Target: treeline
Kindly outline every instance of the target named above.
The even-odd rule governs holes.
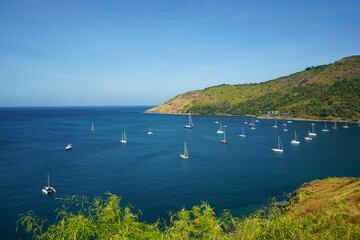
[[[228,102],[214,103],[203,103],[195,100],[190,108],[191,112],[201,114],[220,114],[243,115],[263,115],[270,111],[278,111],[278,116],[307,117],[313,117],[322,119],[337,118],[358,120],[360,113],[360,79],[351,79],[335,80],[334,83],[330,85],[313,83],[308,85],[301,85],[292,89],[288,92],[282,93],[278,91],[266,94],[263,96],[240,103],[232,104]]]

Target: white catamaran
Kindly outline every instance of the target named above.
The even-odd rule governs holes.
[[[283,152],[283,148],[279,135],[278,138],[278,147],[276,148],[272,148],[272,151],[277,152]]]
[[[92,124],[91,131],[94,131],[94,125],[92,121]]]
[[[47,174],[48,180],[48,185],[43,188],[42,191],[43,193],[47,194],[51,194],[56,192],[56,190],[52,187],[50,186],[49,173]]]
[[[122,134],[122,138],[120,142],[123,143],[127,143],[127,139],[126,134],[124,129],[124,132]]]
[[[291,144],[300,144],[300,142],[297,135],[296,130],[295,131],[295,140],[294,138],[291,142]]]
[[[246,137],[244,130],[244,127],[242,127],[242,133],[238,136],[242,137]]]
[[[275,120],[275,123],[273,127],[276,128],[278,128],[277,124],[277,120]]]
[[[180,157],[180,158],[184,159],[188,159],[189,158],[188,151],[186,146],[186,142],[184,142],[184,153],[183,153],[179,155]]]
[[[149,126],[149,130],[148,135],[153,135],[153,133],[151,129],[151,126]]]
[[[220,124],[219,122],[220,126],[218,130],[217,129],[217,134],[223,134],[224,132],[222,128],[221,121]]]
[[[189,124],[184,126],[186,127],[184,128],[192,129],[193,128],[193,124],[190,112],[189,110]]]
[[[318,134],[315,133],[314,126],[316,124],[312,124],[312,132],[311,132],[307,135],[311,136],[315,136]]]

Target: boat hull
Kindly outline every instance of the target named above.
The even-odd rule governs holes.
[[[181,154],[178,156],[182,159],[188,159],[189,157],[183,154]]]
[[[295,140],[293,140],[292,139],[291,144],[300,144],[300,142]]]
[[[283,152],[283,150],[282,149],[274,148],[271,150],[274,152]]]
[[[221,139],[220,143],[227,144],[229,142],[222,140]]]
[[[193,129],[193,126],[185,125],[185,128],[189,129]]]

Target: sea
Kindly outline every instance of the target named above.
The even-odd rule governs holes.
[[[343,128],[344,123],[337,122],[337,130],[332,129],[333,122],[326,122],[330,132],[322,132],[325,122],[297,121],[286,123],[288,131],[284,131],[283,120],[277,120],[278,128],[274,128],[274,119],[255,119],[256,129],[252,131],[246,122],[252,122],[251,117],[241,116],[206,116],[192,115],[194,129],[183,128],[188,122],[188,115],[172,115],[143,113],[152,106],[122,106],[120,107],[52,107],[0,108],[0,239],[31,239],[30,235],[26,234],[22,226],[16,232],[16,225],[20,215],[32,209],[40,218],[49,220],[44,224],[55,223],[57,214],[56,210],[64,204],[59,198],[76,195],[88,197],[90,200],[98,196],[106,198],[108,192],[122,197],[121,206],[132,205],[135,213],[141,209],[140,221],[154,222],[158,219],[167,219],[170,212],[176,212],[184,207],[188,209],[205,201],[209,203],[219,215],[226,208],[236,217],[246,216],[258,209],[268,205],[273,197],[282,200],[304,182],[331,177],[360,177],[360,126],[349,123],[349,128]],[[56,189],[56,194],[47,195],[42,193],[42,188],[47,185],[47,176],[48,172],[50,177],[50,185]],[[225,127],[227,144],[220,143],[224,136],[216,133],[219,127],[217,120]],[[317,134],[311,142],[303,139],[312,128],[311,123],[315,123],[314,130]],[[189,160],[180,159],[178,155],[184,151],[184,142],[186,142],[189,154]],[[283,144],[283,153],[271,151],[278,146],[278,136]],[[300,141],[299,145],[291,145],[295,129]],[[125,130],[127,138],[127,144],[119,142]],[[64,149],[70,142],[74,148],[69,151]],[[147,135],[150,125],[154,135]],[[243,126],[246,137],[240,137]],[[90,131],[93,122],[95,131]]]

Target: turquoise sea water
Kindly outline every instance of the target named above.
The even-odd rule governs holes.
[[[292,191],[304,182],[334,176],[349,176],[360,177],[360,127],[351,123],[349,129],[344,129],[339,122],[337,130],[331,129],[332,123],[328,123],[329,132],[321,132],[324,123],[316,122],[315,129],[318,135],[309,142],[302,140],[312,126],[306,121],[294,121],[288,125],[289,132],[283,132],[282,121],[278,121],[278,129],[273,128],[274,120],[260,119],[254,131],[244,124],[245,118],[250,122],[250,117],[226,116],[193,116],[194,129],[185,129],[184,125],[188,123],[188,116],[153,114],[142,113],[150,107],[71,107],[67,108],[0,108],[0,239],[28,238],[30,236],[15,231],[18,215],[32,209],[38,215],[52,222],[56,216],[55,209],[61,206],[61,202],[55,198],[77,194],[91,197],[102,196],[108,191],[122,197],[123,207],[129,203],[143,212],[141,220],[154,221],[160,217],[164,219],[168,216],[168,212],[180,210],[184,206],[189,207],[207,200],[217,213],[229,208],[235,216],[245,215],[266,204],[274,196],[282,198],[284,194]],[[216,133],[219,125],[214,123],[217,117],[226,127],[227,144],[218,143],[222,136]],[[49,171],[51,184],[58,191],[53,195],[43,195],[41,189],[46,184]],[[284,154],[271,152],[271,148],[276,147],[278,135],[281,139],[284,147]],[[179,154],[183,152],[184,141],[186,141],[190,157],[186,160],[179,159]],[[294,135],[294,129],[298,134],[301,144],[297,146],[289,144]],[[128,140],[127,144],[120,144],[121,134],[125,129]],[[72,143],[74,147],[72,151],[65,151],[67,143]],[[239,137],[243,125],[245,128],[246,138]],[[154,135],[146,135],[151,124]],[[91,121],[95,126],[95,132],[90,132]]]

